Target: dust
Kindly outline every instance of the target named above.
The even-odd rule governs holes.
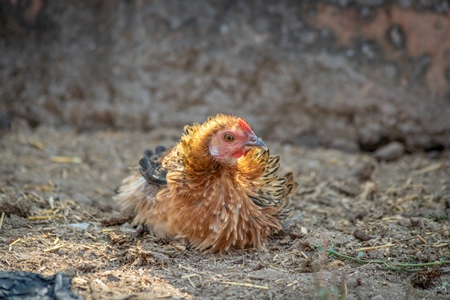
[[[421,154],[405,155],[392,162],[377,161],[373,156],[361,153],[351,154],[335,150],[306,148],[266,141],[273,153],[282,155],[282,171],[293,171],[300,186],[291,201],[296,213],[306,212],[290,232],[271,237],[265,250],[234,250],[221,254],[205,254],[177,241],[156,238],[148,234],[138,236],[134,228],[127,223],[130,219],[122,215],[111,199],[122,178],[131,173],[143,151],[161,144],[171,146],[177,142],[173,134],[105,131],[82,133],[43,126],[32,129],[19,122],[11,131],[3,132],[0,146],[0,269],[36,272],[48,276],[63,272],[72,277],[73,292],[88,299],[124,299],[131,295],[137,295],[132,299],[224,299],[338,299],[404,299],[448,297],[450,252],[450,235],[448,225],[450,205],[450,183],[449,152],[433,159]]]

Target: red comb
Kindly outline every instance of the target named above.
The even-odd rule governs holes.
[[[240,118],[237,121],[239,125],[244,132],[253,133],[253,131],[250,126],[247,122]]]

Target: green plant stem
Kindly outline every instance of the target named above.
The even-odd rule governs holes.
[[[383,260],[374,260],[362,259],[342,254],[336,251],[332,247],[325,251],[325,252],[333,256],[343,258],[350,260],[355,261],[361,264],[380,264],[385,268],[397,271],[415,272],[424,270],[426,267],[444,265],[450,264],[450,261],[447,260],[443,261],[437,261],[425,263],[405,263],[393,262],[389,263]],[[322,246],[311,244],[311,246],[320,251],[324,251],[323,250]]]

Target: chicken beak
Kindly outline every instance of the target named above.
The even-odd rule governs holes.
[[[258,148],[267,151],[268,149],[267,145],[259,138],[255,136],[256,137],[251,138],[249,142],[248,142],[243,146],[254,148]]]

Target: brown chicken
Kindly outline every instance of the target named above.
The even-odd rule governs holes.
[[[292,173],[282,176],[278,176],[279,156],[271,156],[265,143],[255,135],[251,127],[245,120],[232,116],[218,114],[200,125],[186,126],[180,142],[170,150],[157,146],[155,153],[148,150],[140,161],[140,172],[125,179],[115,199],[135,214],[134,223],[146,225],[153,234],[159,237],[183,239],[199,249],[211,252],[223,252],[233,247],[240,248],[263,248],[269,235],[282,229],[282,224],[289,214],[288,197],[297,186],[293,179]]]

